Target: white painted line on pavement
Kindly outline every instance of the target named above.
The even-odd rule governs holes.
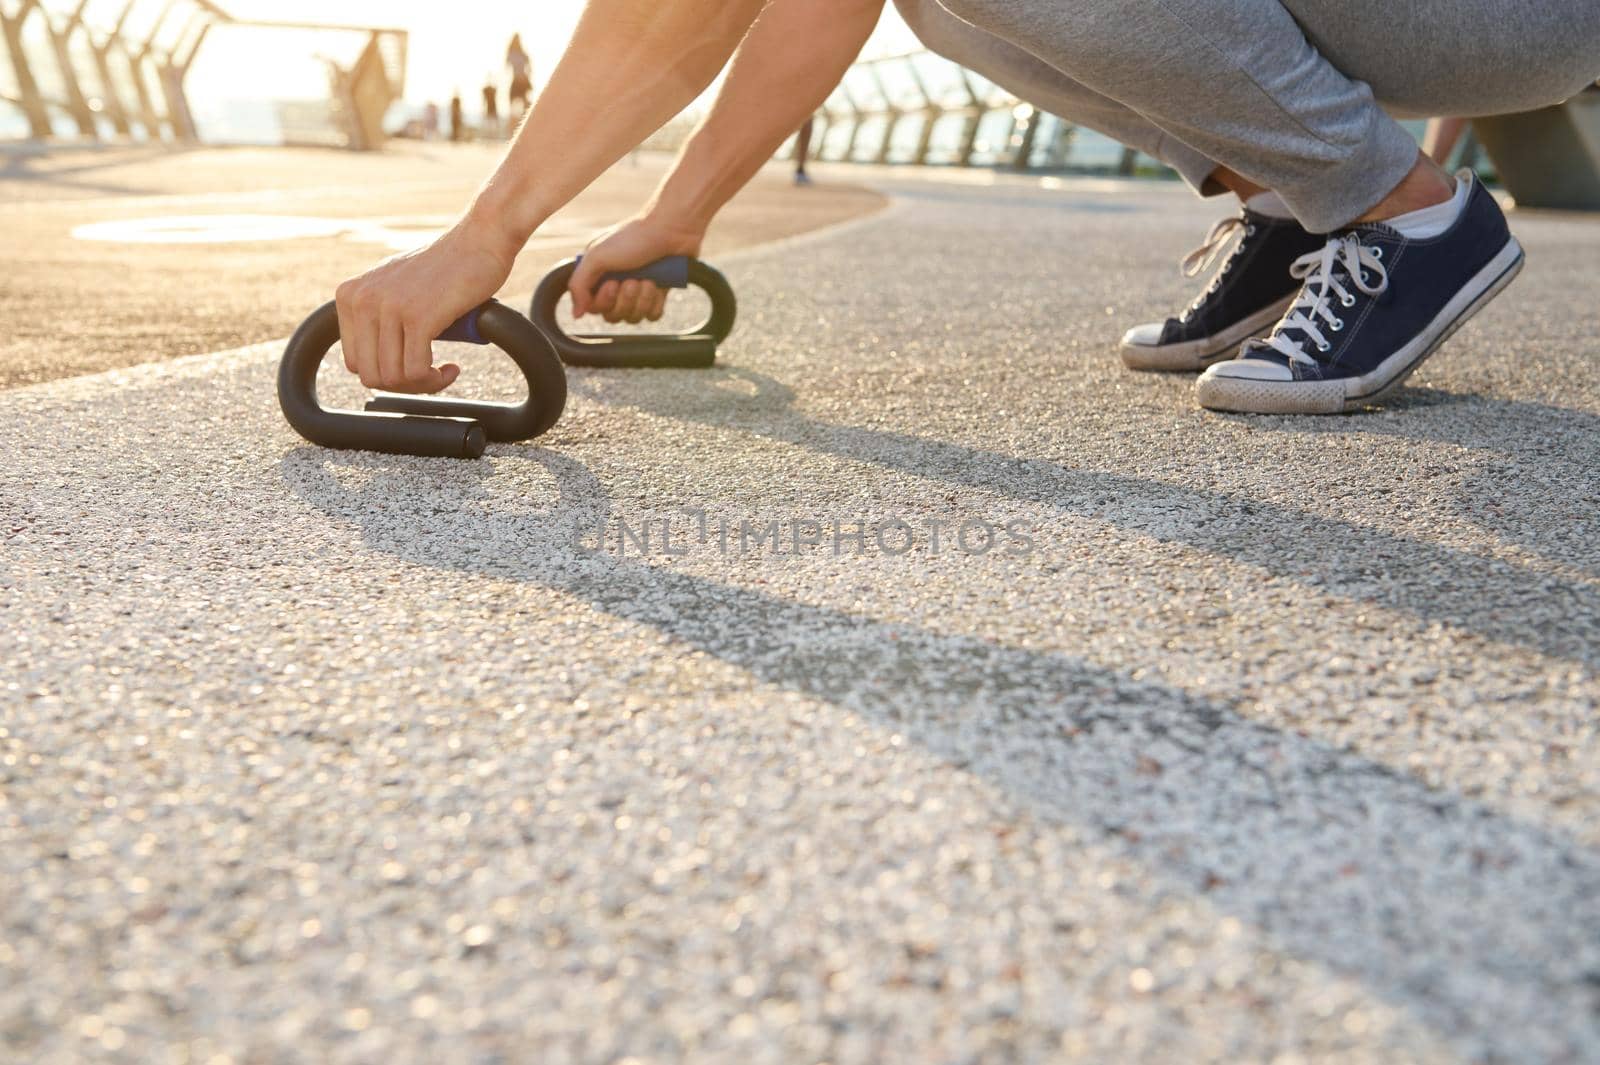
[[[0,403],[18,399],[85,399],[135,387],[145,387],[163,380],[188,379],[236,366],[247,359],[275,359],[280,358],[287,336],[240,347],[186,356],[0,390]],[[887,220],[901,210],[904,204],[891,196],[888,204],[882,209],[799,234],[737,249],[717,257],[720,263],[736,262],[754,255],[805,245],[844,234],[855,228]],[[573,238],[569,236],[536,237],[527,246],[553,245],[570,246]]]

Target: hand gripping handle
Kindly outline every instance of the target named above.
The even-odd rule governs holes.
[[[543,279],[533,298],[529,318],[548,336],[564,362],[573,365],[608,367],[705,367],[714,364],[717,347],[732,332],[737,316],[737,301],[725,276],[701,260],[678,256],[661,260],[634,271],[607,273],[602,280],[646,279],[668,288],[698,287],[708,295],[712,308],[707,320],[686,333],[662,335],[616,334],[567,334],[555,314],[579,262],[576,258],[559,264]]]
[[[481,455],[488,441],[528,440],[548,430],[560,418],[566,399],[565,374],[550,342],[518,313],[491,300],[451,325],[438,339],[498,346],[515,361],[528,383],[529,397],[521,404],[502,404],[380,393],[367,403],[365,412],[323,408],[316,396],[316,375],[325,355],[339,339],[337,308],[331,301],[314,312],[291,338],[279,367],[278,390],[280,405],[291,426],[309,441],[326,447],[425,456],[475,458]]]

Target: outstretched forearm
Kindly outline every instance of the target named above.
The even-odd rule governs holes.
[[[470,215],[483,220],[518,249],[547,218],[585,188],[606,169],[694,100],[716,77],[761,10],[764,0],[590,0],[568,49],[535,104],[502,163],[475,200]]]
[[[704,228],[717,211],[758,172],[787,138],[824,103],[858,55],[881,15],[884,0],[769,0],[740,47],[713,108],[689,139],[678,161],[657,192],[649,210],[681,225]]]

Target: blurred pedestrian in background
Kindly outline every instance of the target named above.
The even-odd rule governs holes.
[[[806,170],[811,141],[814,129],[814,116],[806,120],[800,128],[797,134],[794,155],[796,167],[793,180],[795,185],[803,187],[811,185],[811,180]]]
[[[461,95],[458,89],[453,95],[450,104],[450,124],[449,137],[452,142],[460,142],[465,138],[464,117],[464,110]]]
[[[440,131],[440,110],[437,104],[431,101],[424,107],[422,122],[422,131],[423,139],[429,141],[437,139]]]
[[[501,132],[498,104],[498,87],[491,76],[482,89],[483,111],[483,130],[485,135],[497,139],[501,136]]]
[[[1469,125],[1469,120],[1455,117],[1439,117],[1430,120],[1426,132],[1423,144],[1423,149],[1427,156],[1440,166],[1447,166],[1458,144]]]
[[[510,69],[512,77],[509,93],[509,101],[512,106],[508,109],[514,119],[520,118],[529,108],[532,89],[532,60],[522,45],[520,34],[514,34],[507,48],[506,63]]]

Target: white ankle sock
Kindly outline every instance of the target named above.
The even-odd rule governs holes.
[[[1385,220],[1384,224],[1396,230],[1409,239],[1431,239],[1444,233],[1459,217],[1466,204],[1470,189],[1470,182],[1457,178],[1455,192],[1451,199],[1435,205]]]
[[[1294,217],[1287,205],[1275,191],[1265,191],[1254,195],[1245,201],[1244,206],[1256,213],[1275,219],[1290,219]]]

